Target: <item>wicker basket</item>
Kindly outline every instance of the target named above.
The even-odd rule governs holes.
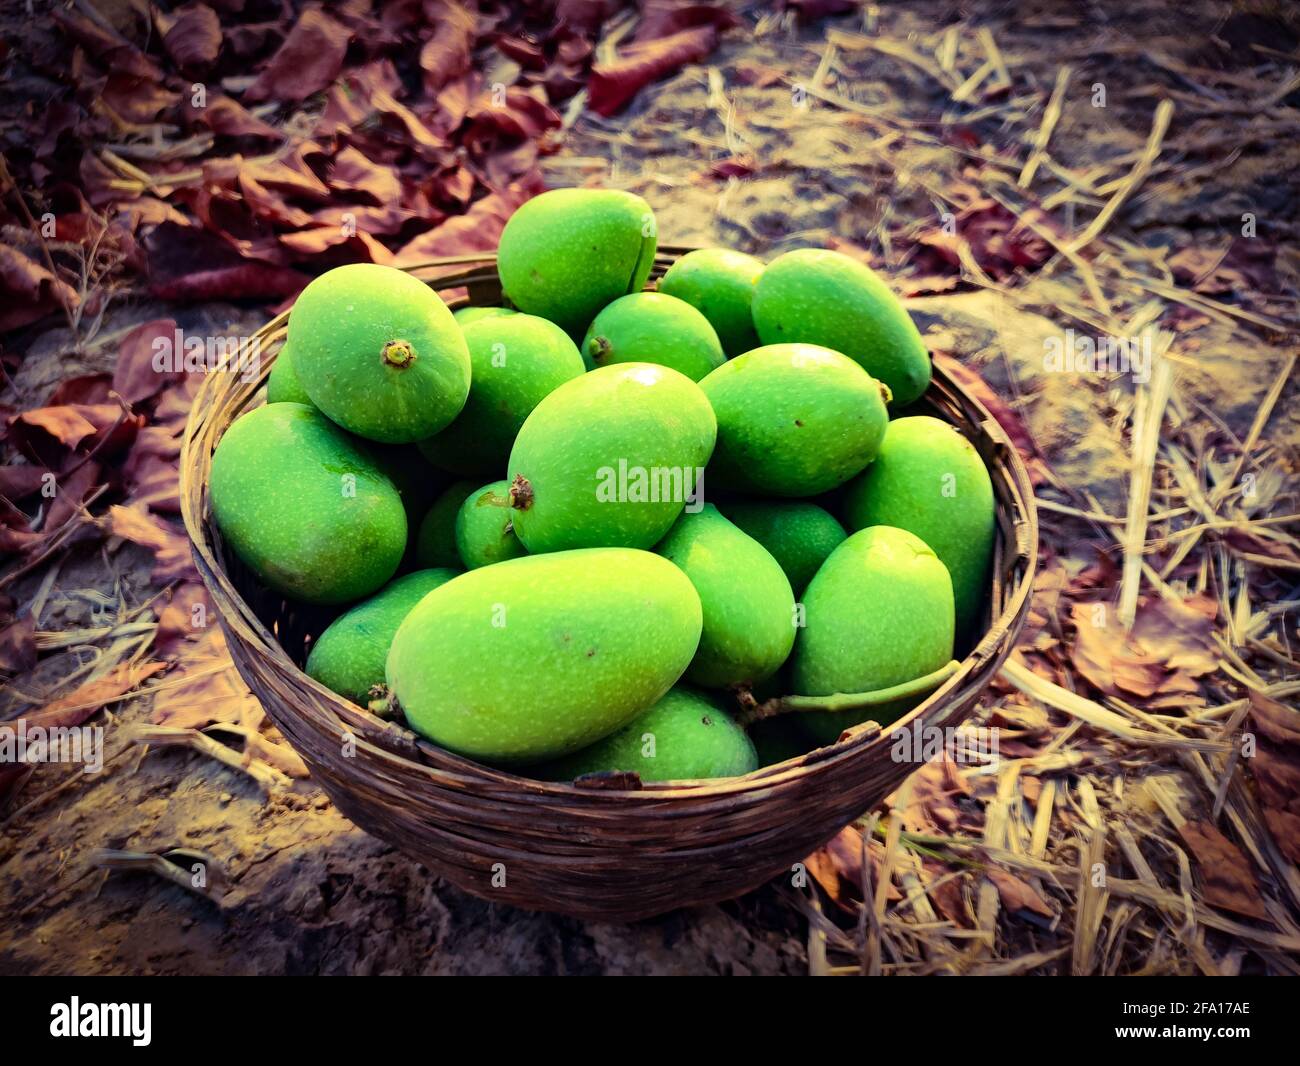
[[[333,694],[300,672],[308,646],[329,618],[284,600],[260,586],[223,545],[210,512],[207,490],[212,452],[226,428],[256,397],[270,367],[268,358],[257,381],[235,373],[209,374],[193,405],[181,457],[181,507],[197,565],[218,612],[234,663],[273,721],[310,767],[313,777],[351,820],[470,893],[492,901],[590,919],[632,920],[741,895],[791,867],[884,797],[916,767],[890,759],[890,739],[872,722],[853,728],[836,744],[735,779],[603,789],[533,781],[457,757]],[[991,471],[999,510],[987,633],[942,686],[898,724],[952,727],[966,717],[1012,647],[1027,611],[1037,555],[1037,521],[1028,473],[1006,436],[986,410],[937,367],[924,403],[971,438]],[[417,274],[435,270],[437,291],[466,287],[471,304],[496,304],[501,296],[493,255],[439,260],[410,269]],[[258,338],[269,355],[282,343],[286,313],[263,327]],[[658,277],[685,248],[663,248],[651,276]]]

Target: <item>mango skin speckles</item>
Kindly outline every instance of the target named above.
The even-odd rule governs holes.
[[[688,579],[671,563],[643,550],[589,549],[518,558],[463,574],[427,595],[401,624],[389,654],[386,677],[412,729],[449,750],[489,763],[524,764],[564,756],[609,735],[660,699],[687,668],[698,645],[702,620],[699,598]]]
[[[531,553],[587,547],[653,548],[681,513],[697,471],[703,469],[713,449],[718,427],[711,407],[698,385],[672,369],[643,363],[629,363],[596,369],[559,387],[537,406],[524,424],[512,449],[508,469],[512,488],[520,477],[528,481],[529,498],[516,504],[515,533]],[[666,472],[658,499],[640,499],[629,479],[620,478],[620,472]],[[672,471],[677,473],[677,484],[670,484]]]
[[[658,283],[657,291],[682,299],[699,310],[714,328],[727,356],[734,357],[759,346],[760,342],[753,325],[752,302],[755,285],[764,268],[762,261],[745,253],[723,248],[705,248],[689,252],[675,261]]]
[[[453,422],[441,432],[418,445],[430,462],[465,477],[498,478],[504,473],[510,450],[522,424],[538,403],[560,385],[582,375],[587,370],[573,340],[555,324],[530,314],[489,315],[462,326],[473,367],[471,388],[465,406]]]
[[[267,381],[267,403],[293,402],[314,407],[293,366],[291,351],[286,343],[277,354]]]
[[[544,780],[567,781],[586,774],[612,771],[635,772],[643,782],[705,779],[742,776],[758,768],[758,756],[749,737],[718,704],[703,693],[678,684],[653,706],[621,729],[593,745],[536,770],[534,775]]]
[[[212,461],[209,491],[213,515],[226,543],[268,586],[292,598],[314,604],[343,604],[365,597],[390,580],[407,546],[407,519],[399,492],[371,455],[313,407],[281,401],[245,413],[232,424],[219,443]]]
[[[726,519],[713,504],[707,504],[697,513],[683,513],[655,551],[678,566],[690,579],[700,597],[704,619],[699,648],[685,678],[704,687],[719,688],[762,681],[775,672],[786,659],[795,640],[794,599],[788,579],[773,557],[756,541]]]
[[[757,500],[724,501],[719,507],[728,519],[767,549],[785,573],[796,596],[800,595],[834,549],[847,538],[847,533],[836,518],[823,508],[807,501]]]
[[[426,594],[460,574],[459,570],[443,568],[417,571],[394,580],[373,596],[352,608],[331,623],[313,644],[304,669],[308,675],[340,695],[364,707],[368,703],[370,687],[384,683],[386,660],[393,638],[402,621]]]
[[[843,513],[851,528],[859,529],[874,525],[890,525],[905,529],[924,540],[949,570],[953,583],[959,633],[973,630],[986,597],[996,528],[995,498],[989,473],[975,447],[952,425],[927,415],[896,419],[890,423],[876,461],[846,488]]]
[[[457,551],[466,570],[472,570],[524,555],[525,549],[513,532],[512,511],[509,501],[510,483],[503,480],[486,485],[469,494],[457,514],[455,524],[455,539]]]
[[[670,367],[697,382],[726,361],[724,352],[714,328],[699,311],[686,302],[662,293],[640,292],[621,297],[604,308],[596,317],[584,338],[582,357],[589,368],[632,362],[646,362]]]
[[[657,248],[657,229],[652,209],[643,198],[621,190],[559,189],[546,192],[524,203],[508,220],[499,241],[498,268],[504,293],[519,311],[548,318],[579,341],[594,317],[607,304],[622,295],[640,291],[646,284]]]
[[[792,658],[791,678],[795,694],[815,696],[872,691],[897,685],[935,671],[953,658],[954,614],[952,586],[946,568],[927,545],[911,533],[888,526],[875,526],[850,535],[829,557],[804,592],[805,623],[798,636]],[[820,744],[833,744],[844,729],[870,718],[887,724],[920,701],[915,699],[861,711],[801,713],[799,721]]]
[[[881,384],[841,353],[812,344],[780,344],[761,347],[729,361],[699,382],[718,419],[718,442],[707,474],[714,487],[788,497],[812,496],[831,490],[857,474],[876,456],[888,422]]]
[[[927,390],[931,373],[929,356],[915,324],[887,284],[867,266],[839,252],[821,249],[798,249],[779,256],[766,267],[755,286],[752,311],[756,331],[764,345],[794,342],[817,344],[845,354],[890,388],[894,409],[909,405]]]
[[[415,443],[444,429],[463,408],[470,389],[471,362],[461,329],[441,299],[426,284],[399,269],[375,264],[351,264],[333,269],[313,280],[298,297],[289,316],[288,333],[296,374],[313,403],[329,418],[360,437],[384,443]]]

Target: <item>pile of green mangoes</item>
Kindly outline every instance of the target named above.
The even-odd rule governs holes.
[[[840,694],[881,693],[942,669],[979,624],[995,532],[991,480],[975,448],[949,423],[907,410],[929,386],[929,355],[909,316],[881,279],[862,263],[832,250],[798,249],[764,262],[733,250],[703,249],[679,257],[652,291],[644,291],[658,245],[654,215],[644,199],[619,190],[559,189],[527,201],[506,224],[497,256],[505,306],[450,309],[427,285],[402,271],[374,264],[343,265],[311,281],[293,306],[264,404],[245,413],[226,430],[212,460],[209,500],[224,542],[266,586],[291,600],[339,610],[311,647],[304,669],[327,688],[378,713],[400,714],[411,729],[452,752],[549,781],[606,771],[635,771],[646,781],[733,776],[829,742],[867,716],[888,722],[920,697],[845,709]],[[831,698],[741,729],[735,709],[794,696]]]

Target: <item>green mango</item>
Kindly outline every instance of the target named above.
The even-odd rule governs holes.
[[[724,363],[726,357],[716,333],[706,318],[690,304],[662,293],[638,292],[618,298],[600,311],[588,330],[583,343],[582,356],[589,368],[631,362],[645,362],[671,367],[696,382]]]
[[[675,261],[658,283],[658,291],[684,300],[700,311],[713,327],[727,356],[734,357],[759,346],[760,342],[753,324],[751,306],[755,285],[765,266],[761,260],[741,252],[719,248],[707,248],[690,251]]]
[[[830,554],[847,536],[843,527],[829,512],[812,503],[801,501],[730,501],[718,504],[725,516],[748,535],[758,541],[773,557],[785,573],[796,596],[801,595],[808,583]]]
[[[525,313],[482,318],[463,327],[473,366],[471,390],[464,408],[454,421],[439,434],[420,443],[420,449],[433,463],[465,476],[498,477],[504,472],[512,445],[524,421],[538,403],[562,383],[582,375],[586,369],[574,341],[561,329],[547,320]]]
[[[718,418],[718,441],[707,474],[718,484],[734,489],[788,497],[813,496],[833,488],[860,472],[875,456],[884,435],[888,417],[880,384],[851,360],[837,352],[809,344],[782,344],[762,347],[730,360],[699,383]]]
[[[470,570],[524,555],[525,550],[513,531],[509,491],[510,483],[504,480],[489,484],[471,493],[465,500],[457,514],[455,525],[455,540],[458,553],[466,569]]]
[[[476,306],[466,306],[453,311],[453,317],[462,328],[467,326],[474,322],[490,318],[512,315],[516,313],[513,309],[502,307]]]
[[[699,476],[713,448],[717,431],[713,412],[698,385],[672,369],[642,362],[599,368],[560,386],[537,406],[519,431],[508,465],[517,536],[531,553],[600,546],[650,549],[661,539],[696,492]]]
[[[292,344],[295,370],[313,403],[332,420],[359,436],[386,443],[411,443],[433,435],[450,423],[463,407],[470,388],[471,362],[462,332],[442,300],[424,283],[397,268],[361,263],[337,267],[314,279],[297,298],[288,321],[288,343]]]
[[[995,501],[990,476],[977,450],[953,425],[929,416],[899,418],[890,423],[876,461],[847,487],[843,512],[852,529],[885,524],[910,531],[928,544],[950,572],[954,591],[958,634],[970,634],[989,592],[989,576],[996,528]]]
[[[293,366],[289,347],[287,343],[281,347],[273,364],[267,383],[267,403],[292,402],[313,406]]]
[[[815,696],[874,691],[904,683],[937,670],[952,659],[954,640],[953,589],[945,566],[922,540],[905,530],[877,525],[851,534],[830,556],[808,586],[804,596],[805,618],[793,652],[791,680],[795,694]],[[888,724],[920,701],[918,697],[859,711],[800,712],[798,719],[820,744],[833,744],[843,730],[869,718]]]
[[[760,544],[723,517],[715,505],[706,504],[696,513],[684,513],[655,550],[685,572],[699,595],[703,611],[703,629],[696,655],[687,672],[687,679],[705,687],[718,688],[761,681],[775,672],[787,658],[795,639],[794,597],[788,580],[774,558]]]
[[[209,485],[212,512],[226,543],[269,587],[293,599],[315,604],[342,604],[369,595],[393,577],[407,544],[407,521],[400,494],[370,452],[361,448],[315,408],[283,401],[246,412],[227,429],[213,456]]]
[[[759,768],[754,745],[741,727],[709,697],[680,684],[625,726],[600,741],[565,758],[538,768],[533,775],[543,780],[568,781],[587,774],[615,771],[636,772],[643,782],[694,780],[741,776]]]
[[[641,290],[647,281],[657,246],[657,230],[653,212],[645,199],[625,191],[595,189],[559,189],[546,192],[524,203],[508,220],[501,235],[498,252],[498,269],[505,296],[521,311],[547,318],[579,339],[602,307],[620,296]]]
[[[903,407],[919,398],[928,387],[931,373],[928,352],[912,319],[883,280],[866,265],[840,252],[818,249],[800,249],[781,255],[766,267],[755,286],[752,308],[755,329],[764,344],[799,342],[820,345],[847,355],[890,389],[894,407]]]
[[[421,568],[462,567],[462,563],[456,543],[456,523],[459,512],[464,502],[479,486],[471,481],[463,480],[452,483],[436,500],[420,522],[416,538],[416,562]]]
[[[455,577],[461,571],[443,568],[417,571],[395,579],[373,596],[352,608],[331,623],[314,643],[305,665],[305,672],[326,687],[363,707],[367,705],[371,688],[384,682],[387,656],[394,636],[405,617],[426,594]]]
[[[675,566],[648,552],[610,547],[522,557],[468,572],[428,594],[404,620],[392,644],[386,677],[412,729],[447,749],[483,761],[507,764],[537,762],[566,755],[611,734],[658,701],[682,674],[696,651],[701,629],[701,603],[689,581]]]

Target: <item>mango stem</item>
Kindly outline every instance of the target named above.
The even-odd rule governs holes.
[[[388,365],[398,368],[405,368],[416,360],[416,355],[410,342],[400,339],[386,342],[381,352],[381,360]]]
[[[371,686],[367,694],[368,698],[367,709],[373,714],[382,719],[390,720],[398,718],[401,714],[401,709],[396,697],[389,689],[386,684],[380,683]]]
[[[526,511],[532,504],[534,497],[533,489],[529,481],[522,475],[516,475],[509,490],[509,505],[513,508]]]
[[[926,695],[935,690],[956,672],[960,665],[958,661],[952,660],[942,667],[926,675],[889,687],[867,692],[853,693],[839,693],[823,696],[786,695],[758,703],[746,692],[737,694],[742,707],[735,718],[742,727],[787,713],[816,711],[831,712],[868,709],[902,699]]]

